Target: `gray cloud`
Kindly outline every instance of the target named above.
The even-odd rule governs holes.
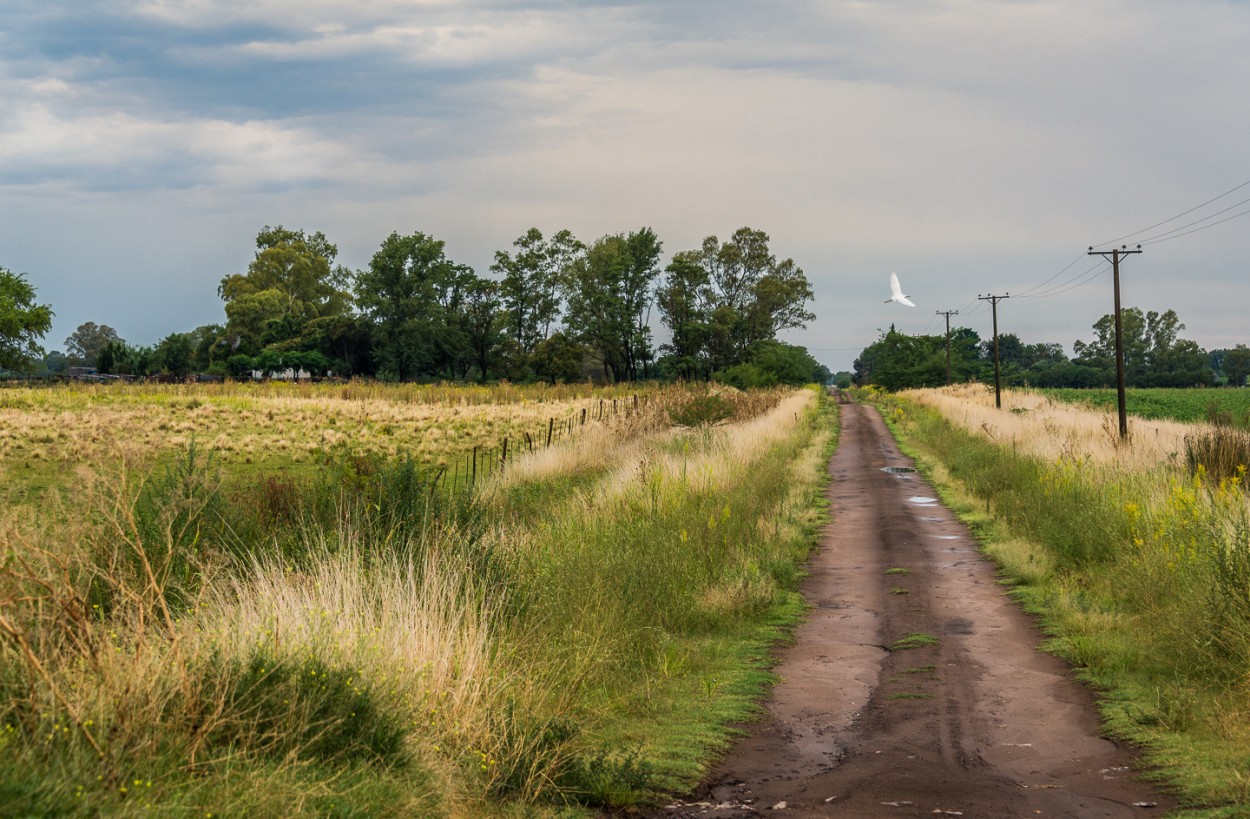
[[[349,265],[362,266],[386,233],[421,229],[446,239],[450,254],[484,271],[492,255],[532,224],[549,231],[566,225],[585,238],[650,224],[673,252],[748,224],[771,232],[776,251],[804,266],[816,287],[818,320],[791,339],[814,348],[861,348],[892,322],[907,332],[933,331],[932,309],[977,309],[977,292],[1029,288],[1061,269],[1088,244],[1158,221],[1250,177],[1243,156],[1250,115],[1240,103],[1250,79],[1250,8],[1229,2],[910,0],[906,2],[450,2],[291,0],[20,0],[0,10],[0,250],[4,266],[25,271],[58,313],[53,344],[84,320],[110,323],[138,342],[220,318],[215,283],[246,264],[257,228],[279,222],[328,232]],[[1217,347],[1246,340],[1241,315],[1249,231],[1237,222],[1151,249],[1136,260],[1128,302],[1153,309],[1175,306],[1199,343]],[[1072,343],[1108,308],[1098,280],[1067,294],[1003,304],[1004,327],[1030,340]],[[896,269],[922,308],[909,312],[882,310],[880,289]],[[855,353],[833,349],[818,354],[835,369],[848,366]],[[973,313],[967,323],[986,335],[989,321]],[[147,294],[160,309],[137,306]]]

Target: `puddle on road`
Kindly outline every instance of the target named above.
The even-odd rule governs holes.
[[[933,538],[944,540],[959,540],[961,536],[955,535],[932,535]]]
[[[916,472],[915,468],[903,466],[888,466],[881,468],[881,471],[890,474],[904,474]]]
[[[919,505],[932,505],[938,502],[936,498],[921,496],[913,496],[906,499],[911,503]]]

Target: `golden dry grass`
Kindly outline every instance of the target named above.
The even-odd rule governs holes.
[[[445,464],[475,449],[495,449],[507,437],[515,450],[528,434],[535,444],[544,444],[552,420],[559,437],[564,420],[585,417],[591,426],[603,407],[610,414],[616,390],[531,387],[428,387],[372,384],[322,385],[229,384],[225,385],[71,385],[49,388],[0,388],[0,476],[11,476],[23,469],[66,475],[81,465],[106,462],[121,445],[136,459],[160,459],[184,450],[193,442],[201,451],[211,451],[221,464],[311,464],[322,450],[348,445],[356,453],[393,457],[401,453],[431,464]],[[632,404],[632,397],[618,399],[620,412]]]
[[[1111,465],[1118,469],[1132,471],[1150,470],[1162,464],[1183,463],[1185,450],[1184,438],[1203,427],[1174,421],[1129,417],[1129,440],[1119,439],[1117,415],[1050,399],[1036,392],[1024,390],[1003,390],[1002,410],[995,408],[993,390],[981,385],[970,384],[942,388],[903,391],[900,396],[937,410],[946,418],[972,432],[981,434],[999,443],[1048,461],[1064,460]]]

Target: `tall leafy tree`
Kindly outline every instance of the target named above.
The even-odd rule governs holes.
[[[707,378],[710,374],[706,347],[710,331],[709,327],[711,292],[708,272],[701,262],[699,251],[683,251],[674,255],[666,269],[665,280],[656,292],[656,302],[663,322],[670,332],[670,341],[661,347],[661,352],[665,353],[667,369],[678,377],[686,379]]]
[[[99,325],[91,321],[81,324],[65,341],[65,353],[72,363],[77,366],[95,367],[101,349],[110,342],[120,340],[116,331],[108,325]]]
[[[1229,386],[1242,386],[1246,384],[1247,377],[1250,373],[1250,349],[1244,344],[1239,344],[1233,348],[1224,351],[1222,366]]]
[[[180,379],[185,379],[191,372],[194,364],[195,342],[191,333],[173,333],[160,340],[154,352],[154,357],[158,368],[163,372]]]
[[[546,339],[561,311],[561,296],[568,283],[572,268],[585,251],[584,245],[567,230],[561,230],[547,240],[537,228],[531,228],[514,242],[515,252],[498,251],[491,269],[500,279],[500,295],[508,316],[507,325],[509,333],[528,354],[540,340]]]
[[[504,322],[499,294],[499,285],[495,282],[475,276],[465,289],[462,316],[463,328],[474,363],[478,370],[480,379],[484,381],[489,377],[497,350],[504,337]]]
[[[1123,309],[1121,314],[1126,384],[1130,386],[1189,386],[1213,383],[1214,377],[1207,354],[1195,342],[1179,338],[1179,333],[1184,327],[1174,310],[1144,312],[1137,307]],[[1076,364],[1103,370],[1109,382],[1115,376],[1115,334],[1113,314],[1105,314],[1093,325],[1095,337],[1091,342],[1077,341],[1073,345]]]
[[[595,242],[573,266],[569,283],[565,323],[575,337],[598,352],[601,356],[606,377],[613,381],[634,380],[645,374],[652,356],[647,318],[653,298],[653,285],[659,273],[660,241],[648,227],[632,233],[607,236]]]
[[[372,258],[369,268],[357,274],[357,301],[364,314],[375,323],[374,354],[381,372],[399,380],[408,380],[432,371],[451,355],[453,341],[444,340],[449,326],[449,314],[462,302],[463,292],[473,271],[446,259],[443,242],[420,232],[404,236],[392,232]]]
[[[762,231],[746,227],[738,229],[724,244],[715,236],[706,237],[702,245],[702,264],[707,272],[712,294],[709,326],[708,351],[713,370],[745,362],[756,342],[772,339],[782,330],[802,328],[815,317],[805,306],[813,297],[811,286],[802,270],[790,259],[778,261],[769,249],[769,236]]]
[[[43,349],[37,342],[50,330],[53,313],[49,305],[36,303],[36,292],[22,274],[13,273],[0,265],[0,369],[22,371],[29,369],[43,357]]]
[[[864,350],[854,363],[856,381],[861,384],[876,384],[890,391],[916,387],[933,387],[945,384],[945,336],[909,335],[898,332],[893,326]]]
[[[259,232],[256,240],[257,252],[246,273],[226,276],[222,280],[217,292],[226,303],[227,335],[231,336],[231,346],[238,351],[253,354],[263,346],[299,335],[305,323],[315,318],[347,314],[351,306],[349,287],[350,274],[344,266],[334,264],[339,250],[319,231],[309,235],[302,230],[266,226]]]

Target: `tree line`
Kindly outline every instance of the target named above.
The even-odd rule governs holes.
[[[100,374],[134,375],[207,373],[240,378],[302,370],[315,376],[376,377],[392,380],[631,381],[642,379],[717,379],[743,387],[783,383],[827,382],[831,374],[802,348],[777,340],[778,333],[803,327],[815,317],[806,307],[814,295],[804,272],[792,259],[777,260],[765,232],[744,226],[725,241],[710,235],[698,249],[677,252],[667,266],[661,266],[662,242],[650,228],[604,236],[587,245],[565,229],[548,236],[533,227],[495,255],[487,277],[447,257],[443,241],[421,232],[386,236],[365,269],[352,271],[338,262],[338,249],[324,234],[279,226],[259,230],[254,257],[245,271],[223,277],[216,291],[224,305],[225,321],[171,334],[152,346],[129,344],[107,325],[85,322],[65,341],[65,350],[43,355],[35,342],[50,326],[51,308],[35,304],[33,290],[25,294],[24,308],[40,307],[48,316],[25,329],[22,353],[0,361],[0,368],[56,374],[74,366],[94,368]],[[653,313],[671,338],[657,345],[652,332]],[[23,277],[0,268],[2,274],[30,288]],[[24,309],[0,305],[0,317]]]
[[[1178,334],[1185,328],[1172,308],[1159,313],[1133,307],[1122,310],[1121,321],[1124,340],[1126,386],[1136,387],[1183,387],[1216,385],[1243,386],[1250,372],[1250,349],[1245,344],[1209,352]],[[1074,341],[1072,357],[1066,355],[1060,343],[1024,343],[1014,333],[1000,334],[997,342],[1001,383],[1010,386],[1061,387],[1112,387],[1116,384],[1114,315],[1106,314],[1093,324],[1094,338]],[[943,335],[904,335],[892,327],[861,352],[854,363],[853,380],[859,384],[875,384],[890,390],[937,386],[947,383],[947,337]],[[995,343],[964,326],[950,330],[950,381],[992,381]]]

